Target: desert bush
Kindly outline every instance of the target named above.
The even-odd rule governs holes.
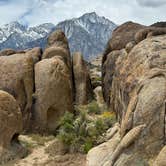
[[[89,103],[87,107],[88,113],[100,114],[101,112],[100,108],[97,103],[96,101],[91,101],[93,102]]]
[[[107,126],[109,128],[113,126],[113,125],[116,121],[116,116],[114,112],[105,111],[105,113],[104,111],[101,115],[102,120],[103,119],[105,126]]]
[[[96,145],[97,145],[97,140],[108,128],[112,127],[113,123],[115,122],[115,118],[114,114],[107,112],[105,112],[101,113],[99,107],[95,104],[97,103],[93,102],[87,106],[76,107],[76,115],[72,114],[73,113],[66,112],[64,116],[62,117],[60,121],[60,125],[57,137],[67,146],[69,151],[72,152],[76,152],[87,153],[90,149]],[[95,113],[97,117],[94,118],[89,116],[93,113],[94,114]]]

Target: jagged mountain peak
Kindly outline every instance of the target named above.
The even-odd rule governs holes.
[[[81,19],[85,21],[90,21],[92,23],[96,23],[96,22],[104,24],[106,24],[113,23],[111,21],[102,16],[103,17],[99,16],[96,12],[90,12],[92,13],[87,13],[78,18],[80,20]]]
[[[16,29],[18,29],[24,31],[26,28],[27,27],[23,25],[16,21],[14,21],[8,24],[3,25],[3,26],[0,28],[5,29],[9,31]]]
[[[104,17],[99,16],[94,12],[90,12],[92,13],[87,13],[78,18],[75,18],[61,22],[55,26],[54,24],[50,23],[46,23],[33,27],[27,27],[23,25],[22,25],[18,22],[13,22],[9,24],[4,25],[0,30],[0,48],[2,49],[6,48],[21,49],[31,48],[37,46],[44,48],[48,35],[53,31],[57,29],[62,29],[66,35],[69,41],[69,44],[71,52],[73,52],[78,51],[83,53],[84,57],[88,60],[95,56],[99,55],[103,51],[108,40],[111,36],[112,32],[116,27],[116,24],[112,22]]]

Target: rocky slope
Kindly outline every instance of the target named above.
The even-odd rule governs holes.
[[[17,22],[13,22],[9,24],[7,24],[0,28],[0,49],[8,48],[19,49],[23,49],[37,47],[35,46],[44,48],[46,44],[46,40],[49,34],[53,31],[58,29],[62,29],[65,33],[69,41],[69,45],[71,50],[71,52],[82,52],[85,58],[86,59],[90,59],[90,58],[99,54],[103,51],[107,42],[111,35],[112,31],[116,28],[116,24],[103,17],[98,16],[96,13],[88,13],[78,18],[73,19],[64,21],[60,23],[56,26],[50,23],[43,24],[35,27],[26,27],[22,25]]]

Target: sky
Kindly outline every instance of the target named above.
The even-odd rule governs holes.
[[[6,24],[14,21],[18,21],[23,24],[30,26],[40,25],[39,24],[51,22],[56,24],[67,19],[78,17],[84,14],[84,13],[95,12],[100,16],[103,16],[109,19],[119,25],[127,21],[132,21],[140,23],[145,25],[149,25],[155,22],[160,21],[166,21],[166,0],[0,0],[0,25]]]

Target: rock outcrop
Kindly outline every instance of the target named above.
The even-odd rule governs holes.
[[[12,49],[5,49],[1,51],[0,52],[0,56],[8,56],[16,53],[16,51]]]
[[[115,62],[118,55],[118,51],[116,50],[122,51],[122,49],[126,49],[125,50],[128,54],[136,44],[147,38],[154,36],[162,35],[166,34],[166,28],[163,27],[165,26],[149,26],[149,27],[141,25],[136,23],[130,22],[126,22],[115,29],[112,35],[112,37],[109,41],[103,55],[102,62],[102,81],[103,95],[104,99],[108,106],[110,105],[110,101],[109,96],[110,92],[110,88],[112,84],[112,75],[108,72],[112,72],[115,70],[111,69],[116,65],[112,64]],[[111,56],[110,55],[110,54],[115,54]],[[125,56],[124,54],[123,57]]]
[[[110,52],[107,56],[107,60],[105,62],[102,66],[102,85],[103,97],[107,105],[110,106],[110,95],[111,87],[113,79],[113,75],[115,74],[116,61],[118,58],[118,57],[122,55],[125,56],[126,52],[125,50],[117,50]]]
[[[112,111],[116,113],[118,121],[120,125],[120,129],[118,132],[120,135],[120,143],[106,156],[101,165],[106,166],[147,165],[157,157],[155,163],[164,163],[164,157],[163,159],[164,150],[161,151],[165,144],[166,138],[166,125],[165,121],[166,115],[166,107],[165,103],[166,99],[166,44],[166,36],[164,28],[143,28],[144,29],[135,32],[132,38],[134,41],[137,37],[142,40],[135,41],[135,43],[127,46],[124,44],[121,50],[117,51],[110,49],[111,51],[105,58],[103,65],[104,72],[103,79],[104,81],[103,88],[105,95],[105,99],[109,98],[108,102]],[[88,163],[95,160],[93,158],[88,158]],[[89,163],[88,166],[98,165],[97,161],[94,165]],[[118,40],[126,40],[128,39],[122,38]],[[110,141],[115,137],[113,136],[109,141]],[[107,88],[110,90],[106,93]]]
[[[135,23],[131,22],[127,22],[118,27],[114,30],[111,38],[108,42],[107,46],[103,55],[102,62],[102,81],[103,95],[104,99],[108,106],[110,101],[109,96],[112,79],[112,75],[114,71],[113,69],[115,65],[114,64],[116,60],[120,53],[118,51],[126,47],[126,46],[129,42],[133,42],[131,43],[135,44],[135,35],[138,31],[139,30],[144,28],[145,26]],[[128,46],[127,49],[129,48],[132,46]],[[114,51],[116,52],[113,52]],[[109,69],[110,68],[112,69]]]
[[[35,48],[27,50],[25,50],[25,54],[28,56],[32,57],[34,64],[41,60],[42,55],[42,51],[41,48],[37,47],[35,47]]]
[[[83,59],[83,57],[80,52],[76,52],[75,54],[74,52],[72,59],[73,64],[74,85],[75,103],[77,104],[84,105],[88,103],[93,97],[93,92],[90,78],[89,71],[89,70],[86,63]]]
[[[95,147],[90,150],[87,155],[87,166],[101,166],[104,160],[108,155],[108,154],[111,155],[114,151],[115,149],[118,145],[120,141],[120,136],[119,131],[118,133],[119,127],[118,130],[116,124],[111,130],[112,135],[111,139],[106,142],[103,143],[98,146]]]
[[[104,101],[102,92],[102,88],[103,87],[99,86],[97,87],[93,90],[95,98],[99,107],[102,108],[104,105]]]
[[[130,42],[135,40],[135,34],[136,34],[138,30],[145,28],[145,26],[135,23],[131,22],[127,22],[119,26],[113,31],[112,36],[108,43],[104,53],[103,59],[103,63],[102,61],[103,64],[106,59],[106,57],[111,51],[116,50],[122,50],[120,49],[125,48],[126,44]]]
[[[138,31],[135,36],[135,42],[138,43],[143,40],[149,37],[155,36],[162,35],[166,34],[166,28],[154,27],[147,27],[145,28],[144,28]]]
[[[13,96],[14,96],[20,106],[23,117],[24,128],[28,127],[30,118],[32,102],[32,97],[34,85],[34,79],[33,81],[34,76],[33,71],[33,67],[34,63],[32,57],[28,56],[24,53],[20,53],[22,54],[13,54],[9,56],[1,56],[0,59],[0,76],[1,74],[0,81],[0,90],[3,90],[9,93]]]
[[[67,111],[73,111],[73,104],[72,79],[71,64],[67,41],[65,36],[62,31],[57,31],[50,35],[48,39],[48,47],[45,51],[43,55],[42,60],[35,65],[35,86],[36,90],[34,96],[35,101],[34,110],[35,125],[36,125],[38,130],[42,132],[45,131],[50,132],[54,132],[58,126],[58,121],[63,114]]]
[[[25,155],[25,151],[23,147],[19,144],[18,139],[17,139],[20,132],[22,132],[22,115],[19,106],[13,96],[12,96],[6,92],[0,90],[0,165],[16,156],[21,156]]]

